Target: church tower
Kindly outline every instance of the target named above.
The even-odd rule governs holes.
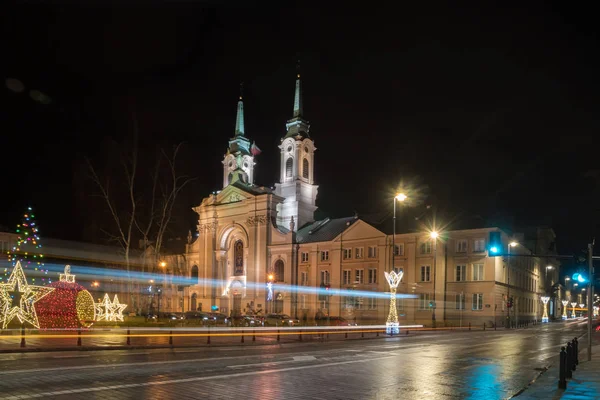
[[[278,205],[277,223],[281,226],[288,227],[293,218],[295,231],[307,223],[314,221],[314,213],[317,208],[315,204],[318,190],[318,186],[314,184],[314,153],[316,149],[313,141],[309,135],[310,123],[303,118],[301,76],[298,70],[296,81],[293,116],[286,124],[287,132],[279,147],[281,156],[280,161],[280,180],[275,185],[275,194],[286,199],[283,203]]]
[[[258,155],[260,151],[254,142],[251,146],[250,141],[245,137],[244,114],[243,94],[241,86],[237,110],[235,130],[234,137],[229,140],[229,147],[222,162],[224,167],[223,184],[223,188],[227,187],[228,185],[238,181],[248,185],[253,185],[254,181],[254,156]]]

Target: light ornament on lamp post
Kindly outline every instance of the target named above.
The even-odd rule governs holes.
[[[390,287],[390,308],[388,316],[386,323],[386,334],[399,334],[399,323],[396,305],[396,291],[399,284],[403,276],[403,270],[397,273],[394,271],[389,272],[384,272],[387,281]]]
[[[572,302],[570,303],[572,307],[572,318],[576,318],[576,313],[575,308],[577,304],[576,302]]]
[[[564,320],[568,319],[567,312],[568,300],[564,300],[562,301],[563,307],[562,319]]]
[[[544,311],[542,319],[542,323],[546,323],[548,322],[547,303],[549,302],[550,298],[551,297],[546,296],[542,296],[541,299],[544,305]]]

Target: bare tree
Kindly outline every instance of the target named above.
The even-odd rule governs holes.
[[[137,119],[134,115],[133,121],[134,125],[133,130],[134,141],[130,157],[123,157],[121,161],[124,170],[129,208],[128,212],[122,212],[117,208],[116,201],[110,186],[111,181],[107,176],[104,183],[100,178],[97,173],[90,160],[86,159],[90,172],[92,180],[96,183],[111,215],[115,223],[116,233],[105,232],[110,238],[110,239],[119,243],[123,251],[125,260],[127,276],[128,300],[131,304],[131,296],[133,292],[133,283],[131,279],[131,254],[134,229],[136,225],[136,215],[138,206],[138,202],[135,195],[136,186],[136,179],[138,167],[138,151],[137,147],[138,129]]]
[[[174,146],[172,154],[168,154],[162,148],[158,153],[151,175],[151,192],[138,183],[138,173],[144,169],[139,167],[138,146],[138,124],[134,116],[133,147],[129,156],[123,157],[122,162],[124,173],[124,182],[127,193],[127,211],[123,212],[117,205],[117,196],[123,196],[110,188],[111,180],[107,178],[104,183],[88,158],[87,162],[92,179],[96,184],[114,222],[115,233],[105,232],[111,239],[118,242],[123,250],[127,270],[128,290],[128,298],[130,302],[134,292],[136,296],[136,304],[139,309],[141,305],[141,290],[134,291],[134,286],[131,278],[132,256],[132,251],[135,247],[135,238],[141,236],[144,244],[141,263],[141,273],[146,272],[146,266],[150,273],[154,271],[160,260],[166,235],[173,216],[173,210],[178,196],[181,192],[194,178],[178,174],[177,168],[177,158],[184,143]],[[148,244],[153,244],[153,254],[148,254]],[[141,200],[145,198],[146,202]]]

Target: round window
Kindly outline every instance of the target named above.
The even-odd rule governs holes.
[[[244,168],[248,168],[248,163],[244,163]]]
[[[308,147],[306,146],[304,149],[304,150],[307,154],[309,151]]]
[[[232,168],[233,167],[233,163],[231,160],[229,163],[229,167]]]
[[[292,146],[288,146],[287,151],[290,152],[292,151]]]

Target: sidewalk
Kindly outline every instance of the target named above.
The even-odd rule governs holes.
[[[558,389],[558,357],[552,359],[553,363],[548,370],[544,373],[520,394],[513,398],[516,400],[532,400],[544,399],[548,400],[563,399],[596,399],[600,400],[600,345],[596,345],[592,347],[592,360],[587,362],[587,347],[583,346],[580,350],[579,355],[579,364],[576,371],[573,371],[573,378],[567,380],[567,390]]]

